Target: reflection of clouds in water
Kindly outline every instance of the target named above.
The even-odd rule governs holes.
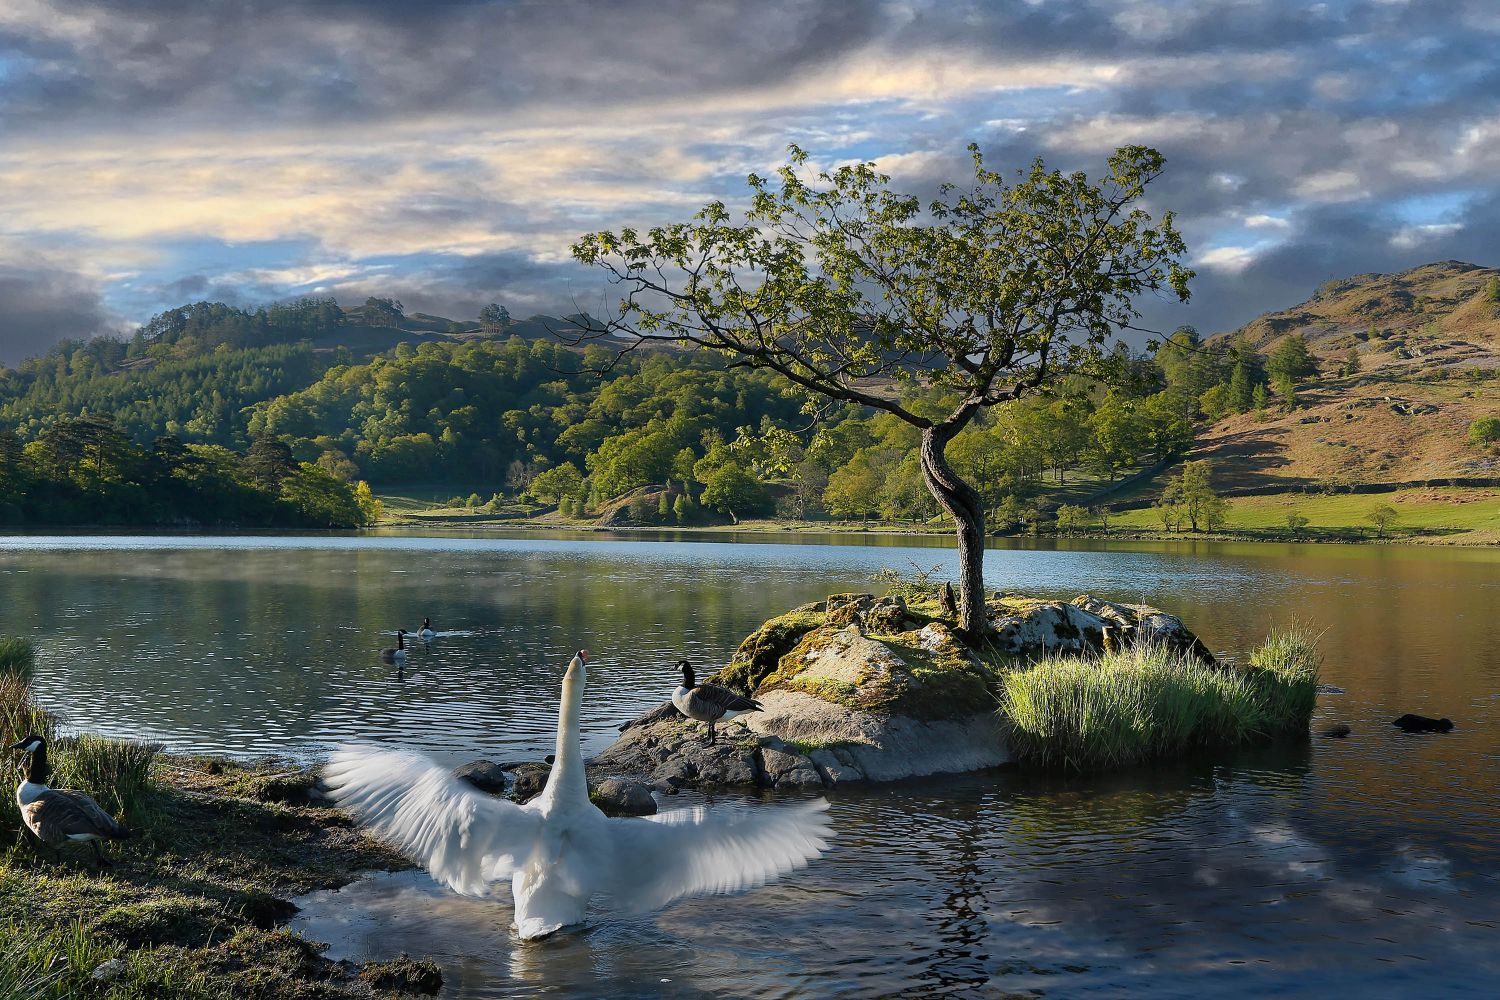
[[[1447,892],[1457,891],[1452,879],[1453,861],[1430,848],[1422,847],[1409,843],[1404,843],[1396,848],[1397,859],[1391,873],[1398,882],[1420,889]]]

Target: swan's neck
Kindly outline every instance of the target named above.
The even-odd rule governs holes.
[[[579,720],[583,693],[586,682],[586,669],[581,662],[575,660],[568,670],[563,683],[554,762],[548,781],[546,791],[551,802],[569,798],[587,800],[587,784],[580,743]]]

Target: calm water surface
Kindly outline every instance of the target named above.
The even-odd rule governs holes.
[[[1082,543],[994,549],[986,560],[991,587],[1068,596],[1084,590],[1179,612],[1216,650],[1239,651],[1292,618],[1325,630],[1326,679],[1348,693],[1321,697],[1313,728],[1347,721],[1354,735],[1094,779],[1041,778],[1008,771],[834,794],[835,849],[809,870],[755,894],[683,902],[650,917],[604,922],[535,946],[513,941],[509,904],[452,898],[415,873],[379,877],[308,899],[297,924],[339,958],[430,952],[446,967],[448,997],[611,996],[1459,996],[1500,996],[1500,645],[1500,552],[1301,545]],[[310,756],[352,735],[420,748],[445,761],[533,757],[550,750],[561,666],[578,645],[596,653],[584,714],[586,753],[608,745],[619,722],[663,700],[679,656],[717,665],[766,616],[831,592],[862,589],[880,566],[954,568],[954,552],[931,539],[803,539],[784,544],[715,539],[558,537],[417,538],[392,534],[362,538],[0,538],[0,632],[32,634],[38,645],[38,695],[78,727],[159,740],[173,749]],[[427,614],[441,634],[399,674],[377,658],[396,626],[414,627]],[[1404,736],[1387,723],[1405,711],[1453,717],[1459,729],[1444,736]]]

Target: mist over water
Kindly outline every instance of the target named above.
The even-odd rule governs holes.
[[[384,876],[309,898],[296,924],[338,957],[432,952],[443,963],[451,997],[594,996],[1190,996],[1211,995],[1492,996],[1500,973],[1500,739],[1500,655],[1491,639],[1500,598],[1500,553],[1426,548],[1145,542],[1008,544],[986,557],[991,588],[1070,597],[1081,592],[1151,603],[1183,616],[1215,650],[1240,651],[1291,618],[1324,631],[1325,679],[1348,693],[1321,697],[1313,728],[1347,721],[1354,735],[1082,780],[1001,772],[833,793],[836,845],[826,858],[777,885],[742,896],[684,901],[654,916],[605,921],[536,946],[514,942],[509,902],[452,898],[418,873]],[[551,750],[561,669],[578,646],[595,653],[583,721],[586,754],[608,745],[618,724],[665,699],[680,656],[713,668],[765,617],[832,592],[870,589],[869,576],[882,566],[954,569],[955,553],[938,539],[602,538],[598,535],[416,538],[395,534],[355,537],[22,537],[0,541],[0,591],[6,631],[35,639],[38,697],[78,728],[159,740],[173,750],[309,757],[353,736],[422,749],[445,761],[534,758]],[[429,645],[414,641],[405,671],[380,663],[378,649],[429,614],[440,635]],[[1455,733],[1407,737],[1388,724],[1403,711],[1454,718]]]

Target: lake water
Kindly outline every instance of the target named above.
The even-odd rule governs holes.
[[[1240,651],[1291,619],[1325,630],[1325,679],[1348,693],[1321,697],[1313,729],[1346,721],[1354,734],[1099,778],[1065,779],[1009,771],[832,793],[836,846],[810,869],[749,895],[684,901],[649,917],[605,921],[536,945],[513,940],[509,904],[452,898],[416,872],[375,878],[307,899],[296,924],[340,958],[432,953],[446,969],[449,997],[1153,996],[1500,996],[1500,621],[1500,552],[1400,547],[1094,542],[994,548],[986,561],[991,587],[1070,597],[1082,590],[1178,612],[1217,650]],[[560,670],[580,645],[596,654],[583,718],[587,753],[609,744],[619,723],[660,702],[675,683],[674,660],[722,664],[742,636],[771,614],[833,592],[864,589],[877,568],[955,567],[954,552],[935,539],[654,537],[548,536],[418,538],[392,534],[357,537],[20,537],[0,540],[0,631],[36,640],[38,696],[80,728],[158,740],[175,750],[308,756],[355,735],[423,749],[442,761],[533,758],[551,750]],[[396,626],[414,628],[426,614],[442,634],[398,673],[377,656]],[[1455,719],[1452,734],[1403,736],[1388,721],[1406,711]]]

